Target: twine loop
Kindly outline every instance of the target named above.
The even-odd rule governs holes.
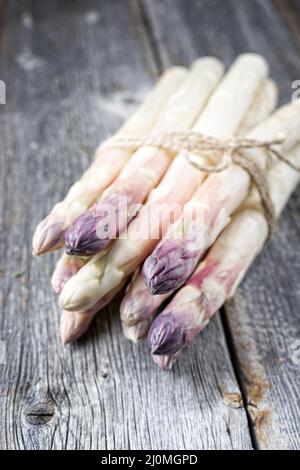
[[[300,173],[300,168],[295,165],[278,150],[278,147],[284,143],[284,138],[262,141],[253,139],[241,138],[229,138],[221,139],[208,136],[195,132],[168,132],[153,134],[143,137],[117,135],[110,138],[104,142],[104,146],[114,147],[118,146],[127,148],[136,149],[142,146],[147,146],[156,147],[174,153],[185,152],[189,163],[201,171],[208,173],[216,173],[226,170],[230,165],[235,164],[241,167],[248,173],[252,180],[258,191],[262,207],[269,229],[269,237],[271,237],[275,229],[276,223],[276,217],[274,207],[270,195],[265,170],[262,166],[255,162],[247,150],[256,149],[261,149],[265,151],[270,159],[277,159],[285,163]]]

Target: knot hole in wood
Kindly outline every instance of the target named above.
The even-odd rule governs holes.
[[[49,422],[53,417],[55,413],[55,410],[53,405],[48,403],[38,403],[31,406],[27,409],[25,414],[27,422],[32,425],[43,425]]]

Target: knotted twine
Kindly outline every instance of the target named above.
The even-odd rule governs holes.
[[[262,141],[253,139],[241,138],[229,138],[221,139],[208,136],[195,132],[169,132],[167,133],[158,133],[143,137],[116,135],[104,142],[104,146],[117,146],[136,149],[142,146],[148,146],[160,148],[167,151],[176,153],[184,151],[187,152],[187,158],[190,163],[199,170],[208,173],[215,173],[223,171],[228,168],[231,164],[236,164],[245,170],[249,175],[258,191],[262,207],[268,226],[270,238],[274,232],[276,225],[276,216],[273,204],[271,199],[266,176],[266,171],[262,166],[255,162],[247,150],[254,149],[261,149],[265,150],[269,158],[275,158],[285,163],[295,170],[300,172],[300,168],[295,165],[276,148],[279,145],[284,143],[284,139],[280,139],[266,140]]]

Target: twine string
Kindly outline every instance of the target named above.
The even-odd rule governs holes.
[[[300,168],[294,164],[278,150],[277,146],[282,145],[285,139],[264,140],[264,141],[244,138],[240,139],[226,138],[228,139],[221,139],[208,136],[195,132],[169,132],[167,133],[159,133],[142,137],[119,135],[114,136],[103,143],[104,147],[114,147],[118,146],[127,148],[136,149],[142,146],[147,146],[156,147],[174,153],[185,151],[189,162],[199,170],[208,173],[217,173],[225,170],[232,164],[236,164],[245,170],[251,178],[258,191],[262,207],[269,229],[269,237],[271,237],[275,229],[276,223],[276,217],[268,186],[265,169],[253,160],[247,150],[260,148],[266,151],[268,157],[277,159],[285,163],[295,170],[300,172]]]

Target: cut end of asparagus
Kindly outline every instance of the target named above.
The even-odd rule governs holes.
[[[171,355],[176,353],[184,346],[185,338],[184,332],[182,328],[176,322],[171,313],[164,315],[159,315],[153,323],[149,331],[148,337],[151,350],[152,355]]]
[[[53,217],[48,216],[39,223],[36,229],[34,234],[32,243],[33,251],[33,256],[38,256],[43,254],[54,250],[62,246],[64,242],[64,236],[63,223],[61,222],[53,221]]]
[[[94,316],[88,314],[73,312],[66,311],[62,311],[61,319],[60,324],[60,338],[63,345],[71,344],[82,336],[87,330]]]
[[[185,240],[168,240],[157,247],[154,251],[146,260],[143,267],[143,274],[146,285],[149,291],[153,295],[159,295],[174,291],[183,285],[193,271],[197,262],[196,251],[189,249],[188,242]]]

